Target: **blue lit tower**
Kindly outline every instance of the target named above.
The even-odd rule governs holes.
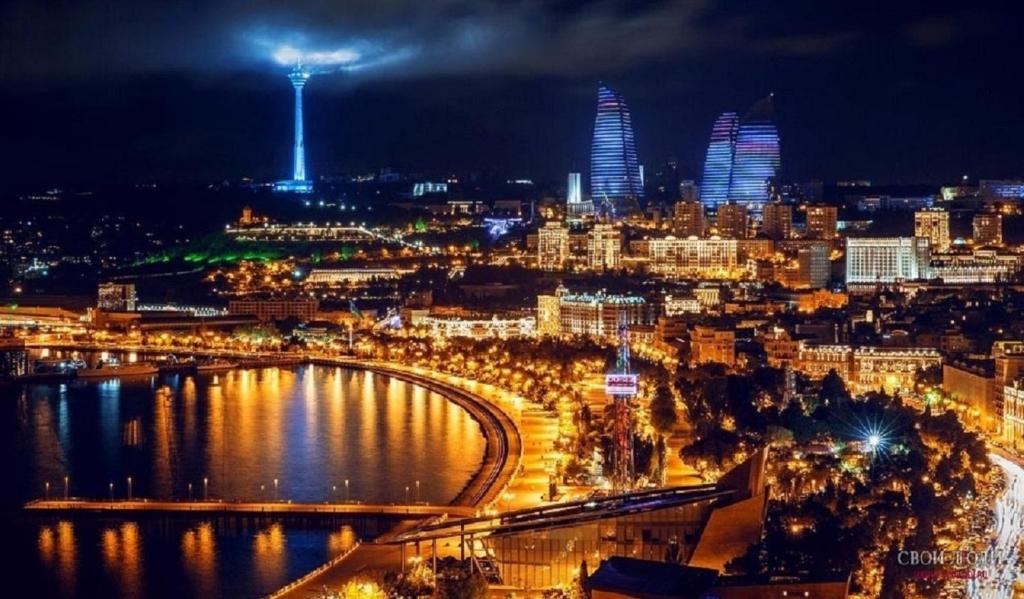
[[[312,74],[309,70],[303,68],[301,64],[297,64],[289,74],[288,77],[295,91],[295,106],[293,174],[292,179],[277,182],[274,187],[275,191],[302,193],[308,193],[312,191],[312,182],[307,179],[305,164],[304,139],[303,108],[303,87]]]
[[[630,113],[622,96],[601,84],[598,89],[598,100],[591,152],[591,193],[595,209],[608,214],[621,214],[639,209],[639,203],[643,198],[643,187]]]
[[[763,206],[769,200],[769,181],[778,175],[781,165],[779,135],[773,120],[772,96],[770,95],[755,104],[740,122],[736,137],[734,158],[728,199],[746,205],[751,212],[759,214]]]
[[[701,201],[707,208],[714,209],[720,204],[727,203],[732,172],[736,138],[739,123],[738,114],[731,112],[725,112],[717,119],[712,130],[706,156],[700,192]]]

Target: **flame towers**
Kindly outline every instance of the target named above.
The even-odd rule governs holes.
[[[713,127],[705,161],[701,189],[701,198],[706,207],[714,208],[723,203],[727,202],[728,198],[734,157],[736,136],[739,123],[737,113],[728,112],[721,115],[716,121]]]
[[[302,68],[301,64],[297,64],[293,70],[289,73],[288,77],[295,91],[294,136],[293,177],[289,180],[277,182],[274,187],[275,191],[299,193],[308,193],[312,191],[312,182],[308,180],[306,176],[304,142],[303,107],[303,89],[306,82],[311,77],[311,72]]]
[[[780,167],[780,157],[779,136],[773,120],[772,99],[770,95],[754,105],[740,123],[736,139],[734,163],[732,169],[729,199],[747,205],[752,212],[759,213],[769,198],[769,182],[778,175]]]
[[[641,172],[637,154],[630,112],[622,96],[602,84],[598,90],[598,104],[593,136],[591,158],[591,192],[595,210],[609,215],[625,213],[639,209],[639,201],[643,199],[643,188]]]
[[[759,213],[769,198],[769,181],[778,175],[781,166],[779,135],[773,120],[772,97],[768,96],[760,101],[739,121],[735,113],[725,113],[718,118],[713,128],[705,162],[701,193],[702,202],[711,209],[730,200],[745,205],[754,213]]]

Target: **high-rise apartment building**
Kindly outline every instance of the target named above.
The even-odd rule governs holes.
[[[552,271],[558,271],[564,269],[566,261],[569,255],[569,230],[559,221],[550,221],[538,230],[537,246],[538,250],[538,267],[543,270]]]
[[[604,214],[619,215],[639,210],[639,202],[643,200],[644,193],[642,175],[637,153],[630,112],[622,96],[602,84],[598,90],[598,102],[591,151],[591,195],[595,210]]]
[[[719,236],[723,238],[742,239],[748,237],[749,229],[749,218],[747,206],[743,204],[727,203],[718,206],[716,218],[716,228]]]
[[[706,223],[705,212],[703,203],[695,200],[684,200],[675,203],[673,210],[672,228],[675,234],[682,237],[688,237],[692,236],[701,237],[705,234]]]
[[[792,205],[776,202],[764,205],[762,219],[762,232],[771,239],[776,240],[782,240],[789,239],[792,235],[793,216],[792,209]]]
[[[602,272],[619,269],[621,265],[621,234],[613,225],[605,223],[597,223],[588,234],[587,245],[588,267],[595,272]]]
[[[915,236],[927,238],[932,250],[940,252],[948,251],[951,243],[950,236],[950,215],[946,210],[938,208],[915,211],[914,221],[915,225]]]
[[[829,248],[824,245],[814,245],[798,250],[797,261],[797,287],[816,289],[827,287],[831,277],[831,266],[829,258]]]
[[[923,237],[900,237],[896,238],[848,238],[846,250],[846,284],[866,283],[871,284],[926,279],[930,278],[930,249],[928,239]]]
[[[649,243],[649,268],[652,273],[678,278],[735,278],[739,276],[737,240],[713,238],[708,239],[667,237],[662,239],[652,239]]]
[[[838,208],[834,206],[820,205],[812,205],[807,207],[806,214],[806,233],[807,237],[812,239],[831,240],[835,238],[837,233],[838,212]]]

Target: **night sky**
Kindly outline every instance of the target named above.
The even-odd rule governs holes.
[[[1011,177],[1024,175],[1024,19],[1014,4],[795,1],[733,2],[609,1],[585,2],[414,0],[153,2],[141,0],[73,1],[8,0],[0,10],[0,112],[3,120],[4,188],[108,182],[204,182],[250,176],[269,180],[289,175],[292,93],[283,67],[271,58],[283,43],[307,51],[353,50],[362,57],[350,69],[314,77],[306,88],[307,144],[311,175],[360,172],[387,166],[423,173],[481,171],[554,180],[573,168],[586,172],[597,85],[602,80],[623,94],[631,107],[642,162],[653,171],[669,156],[677,157],[684,175],[698,178],[711,125],[720,111],[744,111],[760,97],[774,91],[785,178],[866,178],[885,183],[944,182],[961,176]]]

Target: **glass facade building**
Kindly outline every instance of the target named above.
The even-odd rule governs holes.
[[[772,97],[768,96],[760,101],[740,120],[735,113],[724,113],[717,119],[712,131],[705,162],[701,193],[701,201],[711,209],[730,201],[745,205],[753,213],[758,214],[769,199],[769,183],[779,172],[781,165],[779,135],[773,120]]]
[[[629,109],[621,95],[601,84],[598,90],[598,104],[593,136],[591,158],[591,193],[595,209],[610,215],[622,214],[639,209],[639,202],[643,200],[643,184]]]
[[[736,138],[734,160],[731,176],[729,199],[745,204],[752,212],[759,213],[769,198],[769,181],[777,176],[781,165],[779,137],[772,115],[772,100],[770,96],[758,102],[740,122]]]
[[[712,130],[705,161],[700,194],[702,202],[709,208],[713,208],[728,201],[729,188],[732,171],[736,137],[739,124],[738,114],[730,112],[721,115],[716,121]]]

